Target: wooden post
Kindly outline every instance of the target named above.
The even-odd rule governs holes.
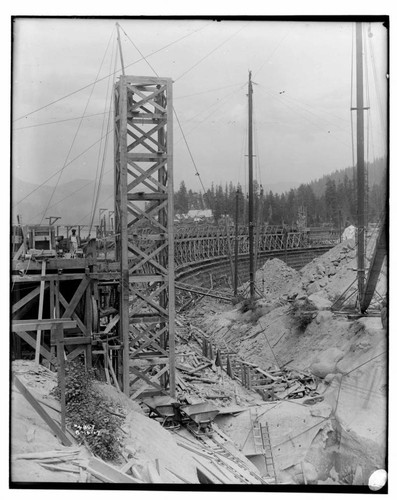
[[[45,282],[42,278],[40,285],[39,309],[38,312],[38,320],[42,319],[43,311]],[[40,356],[41,334],[41,330],[39,329],[37,330],[36,343],[35,360],[35,364],[39,364],[40,360]],[[42,262],[42,269],[41,276],[44,277],[46,273],[46,262],[44,259]]]
[[[250,389],[251,389],[251,373],[250,368],[248,365],[246,368],[247,372],[246,370],[247,376],[247,388]]]
[[[86,312],[86,316],[85,321],[88,333],[91,338],[93,327],[93,315],[92,292],[92,280],[86,290],[86,306],[85,308]],[[87,368],[92,368],[92,358],[91,345],[87,344],[85,348],[85,359]]]
[[[120,319],[119,324],[123,348],[122,353],[123,387],[123,391],[128,397],[130,392],[129,383],[129,277],[128,254],[128,215],[127,192],[127,83],[126,79],[123,75],[120,79],[120,102],[119,111],[120,129],[118,141],[119,141],[119,170],[120,196],[119,217],[120,221],[119,225],[120,235],[120,256],[119,254],[121,279],[120,282],[121,287],[120,306]]]
[[[175,398],[176,392],[175,328],[175,258],[174,235],[174,191],[173,168],[173,94],[172,81],[168,79],[167,86],[167,137],[163,137],[163,145],[167,150],[167,175],[168,179],[163,179],[167,185],[168,205],[167,209],[168,249],[168,330],[169,371],[169,380],[170,396]]]
[[[58,324],[53,327],[53,331],[52,331],[56,345],[57,352],[58,370],[58,381],[60,389],[61,395],[61,428],[64,433],[65,431],[66,402],[65,397],[66,388],[65,373],[64,343],[64,339],[63,326],[60,324]]]
[[[249,185],[249,259],[250,292],[250,298],[252,302],[255,297],[255,286],[254,263],[254,203],[253,180],[253,149],[252,126],[252,90],[251,71],[249,71],[248,96],[248,153],[249,167],[248,169]]]
[[[229,216],[227,215],[225,220],[226,224],[226,231],[227,245],[229,260],[230,264],[232,283],[234,280],[234,269],[232,253],[232,247],[230,231],[229,222]],[[233,282],[233,288],[235,289],[238,287],[236,287]]]
[[[54,280],[51,280],[50,283],[50,319],[54,319],[56,318],[55,307],[55,285]],[[55,346],[51,345],[50,349],[51,355],[51,359],[55,359]]]
[[[358,292],[358,301],[360,305],[363,303],[365,282],[365,170],[364,147],[364,108],[363,85],[363,60],[362,23],[358,22],[356,25],[356,81],[357,93],[356,97],[357,115],[357,222],[358,231],[357,252],[357,270]]]
[[[236,204],[235,225],[235,258],[234,267],[234,296],[237,296],[238,282],[238,244],[239,244],[238,239],[238,232],[239,210],[239,191],[237,188],[236,193]]]

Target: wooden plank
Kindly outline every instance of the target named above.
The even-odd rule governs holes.
[[[41,289],[39,286],[30,292],[16,303],[12,305],[11,312],[13,314],[23,307],[25,305],[35,298],[40,292]],[[45,288],[47,288],[49,283],[45,283]]]
[[[281,377],[276,377],[272,375],[268,372],[256,366],[255,369],[255,370],[263,375],[264,375],[268,378],[274,381],[278,381],[281,380]]]
[[[21,330],[17,330],[19,331],[15,331],[16,334],[32,347],[35,348],[36,346],[36,340],[30,335],[25,331]],[[49,351],[46,349],[41,345],[40,348],[40,354],[44,357],[50,362],[52,362],[52,357]]]
[[[134,483],[132,484],[142,483],[143,481],[136,479],[129,475],[125,474],[119,470],[111,466],[98,458],[90,457],[87,468],[87,470],[100,479],[106,482],[115,483]]]
[[[83,333],[83,334],[88,336],[88,332],[86,327],[82,321],[74,311],[72,314],[72,318],[76,321],[77,325]],[[66,300],[60,292],[59,294],[59,301],[63,306],[65,309],[69,306]]]
[[[141,372],[130,367],[130,370],[156,389],[163,393],[166,393],[165,389],[156,383],[155,382],[159,377],[169,370],[168,365],[167,365],[163,368],[154,376],[151,379],[145,375]],[[146,387],[142,387],[138,389],[130,396],[130,399],[135,399],[140,394],[146,390]]]
[[[85,352],[86,348],[84,345],[79,345],[79,346],[67,355],[67,359],[69,362],[71,361],[84,352]]]
[[[198,466],[196,466],[198,470],[201,470],[204,474],[204,475],[208,477],[212,483],[219,484],[227,484],[227,481],[226,481],[219,476],[219,473],[217,469],[215,473],[213,469],[212,469],[206,464],[205,464],[203,459],[197,455],[193,454],[193,459],[197,462]]]
[[[22,254],[24,253],[25,247],[25,245],[23,241],[20,246],[14,255],[12,260],[17,261]]]
[[[14,384],[19,391],[26,399],[41,417],[64,446],[72,446],[72,442],[62,430],[36,400],[34,397],[25,386],[14,373],[12,376],[12,380]]]
[[[21,331],[34,331],[39,328],[42,330],[50,330],[56,325],[61,324],[65,330],[66,329],[75,328],[77,325],[76,321],[72,320],[69,318],[63,318],[65,319],[60,319],[24,320],[15,320],[11,322],[11,330],[17,333]]]
[[[15,460],[21,459],[28,460],[53,459],[63,459],[66,457],[72,457],[80,452],[80,447],[73,448],[71,447],[65,450],[52,450],[40,452],[34,451],[35,452],[30,452],[18,454],[13,455],[12,458]]]
[[[169,468],[167,467],[165,467],[166,470],[172,474],[177,478],[183,482],[183,483],[188,484],[194,484],[190,481],[189,481]]]
[[[64,345],[84,345],[91,344],[91,338],[86,336],[78,336],[74,337],[70,337],[64,338]],[[52,340],[51,342],[52,346],[54,343]]]
[[[210,366],[212,366],[212,362],[207,362],[197,367],[193,370],[189,371],[190,376],[191,375],[206,368]]]
[[[39,305],[38,314],[38,319],[41,320],[43,313],[44,297],[45,287],[44,289],[45,282],[41,280],[40,287]],[[39,364],[40,358],[41,335],[41,330],[40,327],[37,331],[36,339],[35,356],[35,364]],[[45,276],[46,272],[46,262],[47,261],[43,260],[42,264],[41,277]]]
[[[120,472],[125,473],[127,473],[136,462],[137,461],[135,457],[133,457],[125,464],[120,468]]]
[[[90,280],[85,276],[80,283],[72,299],[66,308],[66,309],[62,316],[63,318],[70,317],[73,312],[81,299],[88,285]]]
[[[116,375],[113,368],[111,360],[107,352],[106,354],[108,357],[108,366],[110,373],[111,374],[116,387],[118,391],[122,392],[121,391]]]
[[[58,369],[57,371],[58,379],[58,384],[60,388],[61,404],[61,427],[63,432],[65,432],[66,404],[66,391],[65,368],[64,341],[64,333],[62,325],[58,324],[53,327],[51,333],[51,337],[56,341]]]
[[[108,324],[105,329],[103,333],[107,334],[108,333],[109,333],[114,326],[119,322],[120,316],[119,314],[116,314]]]
[[[67,273],[59,275],[57,274],[47,274],[43,277],[39,275],[29,274],[25,276],[13,275],[11,277],[12,282],[32,283],[46,281],[75,281],[83,279],[87,275],[82,273],[66,274]],[[23,268],[21,269],[16,269],[17,271],[21,270],[22,271],[26,270]],[[50,264],[47,268],[47,272],[50,266]],[[30,266],[29,270],[32,270]],[[58,265],[62,265],[61,263]]]

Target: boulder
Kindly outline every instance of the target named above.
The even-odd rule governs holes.
[[[311,365],[310,369],[313,375],[323,378],[329,374],[335,372],[337,363],[343,358],[344,354],[340,349],[334,347],[326,350],[319,354]]]
[[[302,468],[307,485],[308,484],[316,484],[318,479],[318,476],[317,471],[313,464],[309,462],[304,461],[302,464]]]
[[[330,311],[325,310],[319,312],[316,317],[316,323],[319,324],[324,323],[331,320],[332,318],[332,312]]]
[[[324,294],[317,293],[313,293],[308,296],[309,301],[317,310],[321,311],[325,311],[330,309],[332,305],[332,304],[324,295]]]
[[[316,282],[314,282],[310,284],[309,285],[307,288],[307,295],[309,296],[316,293],[320,291],[321,289],[320,285]]]

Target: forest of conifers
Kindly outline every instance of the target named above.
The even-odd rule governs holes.
[[[260,185],[254,180],[254,199],[255,213],[259,209],[261,218],[264,223],[293,225],[297,222],[299,209],[303,209],[307,216],[307,226],[315,226],[325,224],[336,226],[340,223],[344,226],[356,223],[357,214],[356,205],[357,194],[355,169],[351,167],[324,176],[320,179],[280,194],[271,191],[262,190]],[[247,220],[248,208],[248,195],[239,184],[235,185],[231,182],[221,185],[213,185],[204,193],[188,190],[183,180],[175,194],[175,214],[185,214],[190,210],[211,209],[216,223],[224,216],[229,215],[234,221],[236,213],[236,192],[239,191],[239,221],[244,224]],[[365,165],[367,174],[366,207],[368,222],[377,222],[385,214],[387,198],[387,174],[386,161],[383,157]]]

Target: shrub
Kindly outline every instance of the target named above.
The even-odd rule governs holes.
[[[305,331],[307,327],[312,321],[316,315],[316,308],[309,302],[307,298],[301,300],[295,300],[291,307],[291,313],[297,325],[299,330]]]
[[[120,418],[114,415],[108,411],[109,403],[104,397],[93,388],[93,370],[87,370],[82,363],[78,362],[66,363],[65,372],[65,379],[66,421],[80,443],[85,442],[94,454],[105,460],[117,460],[120,455],[121,446],[120,425]],[[60,400],[60,389],[59,385],[52,390],[55,396]]]

